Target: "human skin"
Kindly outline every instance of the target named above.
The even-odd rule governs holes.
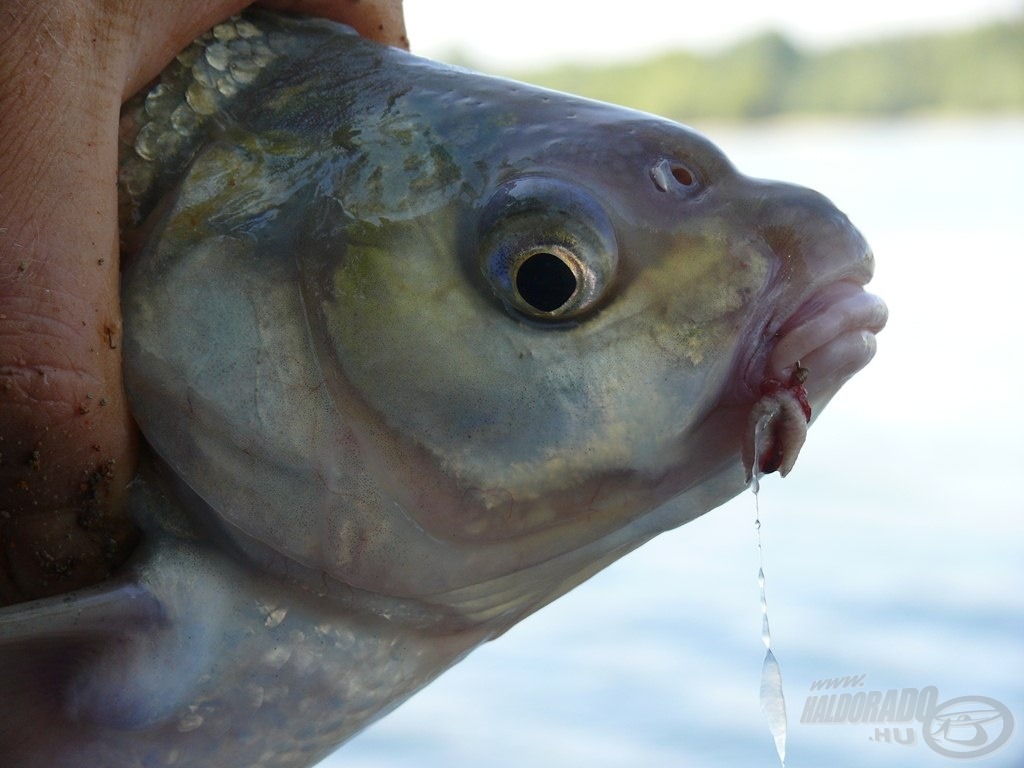
[[[248,4],[240,0],[196,0],[186,5],[157,0],[0,0],[0,605],[66,591],[99,580],[129,555],[137,536],[125,510],[126,488],[134,473],[139,443],[122,388],[117,197],[118,122],[122,103],[154,77],[195,37]],[[284,0],[263,3],[266,7],[334,19],[386,44],[408,47],[400,0]]]

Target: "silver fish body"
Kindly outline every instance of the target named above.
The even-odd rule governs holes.
[[[799,187],[745,178],[705,137],[660,118],[447,67],[365,41],[338,25],[257,13],[223,24],[186,51],[147,95],[125,109],[121,189],[127,268],[124,283],[126,384],[135,416],[152,450],[133,487],[132,503],[144,544],[108,584],[0,611],[0,693],[18,706],[0,705],[0,764],[22,766],[308,766],[462,657],[656,534],[710,510],[746,487],[741,450],[751,412],[771,410],[761,386],[807,368],[806,391],[816,413],[871,356],[886,308],[862,289],[872,274],[872,255],[860,234],[826,198]],[[780,415],[779,450],[804,423]]]

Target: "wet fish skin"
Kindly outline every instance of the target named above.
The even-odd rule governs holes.
[[[745,487],[739,445],[761,381],[773,371],[772,351],[791,325],[805,328],[829,308],[807,305],[841,283],[843,299],[871,277],[871,254],[862,237],[826,199],[806,189],[744,178],[711,142],[686,128],[646,115],[449,68],[364,41],[331,24],[256,13],[218,28],[183,55],[158,88],[124,112],[121,208],[130,256],[124,285],[126,378],[134,413],[153,451],[134,486],[131,503],[145,540],[129,567],[109,583],[75,594],[0,611],[0,693],[0,747],[0,763],[24,766],[130,765],[307,766],[402,701],[464,655],[659,532],[701,515]],[[807,388],[816,412],[870,356],[885,308],[854,296],[863,348],[805,334],[812,360]],[[526,253],[567,259],[579,290],[549,311],[516,273]]]

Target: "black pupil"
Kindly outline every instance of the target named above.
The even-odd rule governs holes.
[[[545,312],[551,312],[561,307],[571,298],[577,287],[577,280],[572,270],[562,259],[550,253],[542,252],[531,256],[522,263],[516,275],[516,287],[522,299],[535,309]]]

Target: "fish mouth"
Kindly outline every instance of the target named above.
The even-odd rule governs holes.
[[[768,357],[765,377],[787,381],[798,365],[809,370],[807,389],[821,391],[828,381],[834,388],[870,362],[875,350],[875,336],[886,324],[888,313],[885,303],[878,297],[866,291],[861,280],[848,278],[831,281],[805,299],[773,335],[776,341]]]
[[[769,337],[774,340],[756,389],[760,394],[749,413],[742,443],[741,455],[748,483],[758,475],[778,471],[783,477],[792,469],[802,446],[813,414],[826,404],[846,380],[869,363],[876,350],[875,336],[886,324],[888,312],[885,302],[864,290],[864,285],[870,277],[869,273],[826,280],[824,286],[812,291]]]

